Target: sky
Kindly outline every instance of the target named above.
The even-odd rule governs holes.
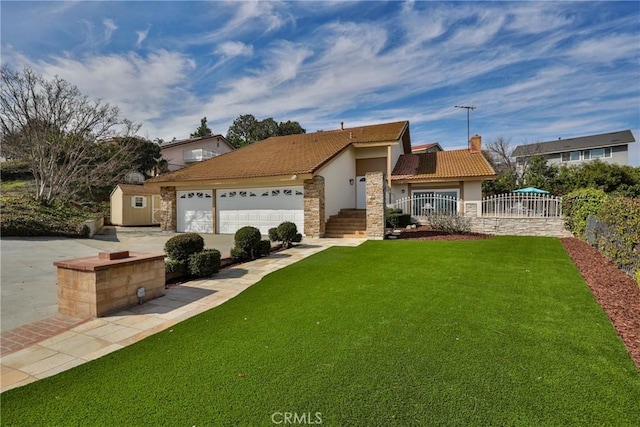
[[[349,127],[409,119],[412,144],[439,142],[444,149],[467,148],[467,110],[455,106],[470,106],[470,134],[480,134],[485,144],[502,137],[516,145],[630,129],[640,140],[640,2],[553,2],[307,1],[180,2],[80,1],[62,2],[2,1],[1,6],[1,63],[17,70],[27,66],[49,79],[57,75],[77,86],[84,94],[119,107],[123,116],[142,125],[139,134],[150,139],[183,139],[196,130],[205,115],[214,133],[225,134],[235,118],[245,113],[278,121],[296,120],[309,132]],[[630,164],[640,166],[640,141],[631,144]]]

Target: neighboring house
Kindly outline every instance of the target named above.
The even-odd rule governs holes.
[[[595,159],[599,159],[604,162],[622,165],[628,165],[628,145],[636,141],[630,130],[616,132],[537,143],[517,146],[513,153],[518,168],[521,172],[529,158],[535,155],[543,155],[547,160],[549,164],[560,165],[578,165]]]
[[[412,151],[412,153],[417,154],[431,152],[443,151],[442,147],[436,142],[432,142],[434,143],[430,143],[418,145],[414,145],[411,147]]]
[[[168,163],[169,171],[175,171],[191,164],[209,159],[234,150],[235,148],[223,135],[210,135],[209,136],[193,138],[163,143],[160,147],[162,156]]]
[[[481,179],[496,175],[480,151],[480,137],[476,138],[475,150],[462,150],[412,155],[408,121],[397,122],[311,133],[268,138],[224,155],[149,180],[144,185],[160,187],[165,218],[162,229],[227,234],[247,225],[258,227],[263,233],[285,221],[293,221],[304,235],[323,237],[328,220],[344,215],[347,223],[351,216],[376,203],[383,213],[385,200],[390,203],[405,196],[408,192],[454,190],[459,197],[467,196],[481,201]],[[434,172],[430,166],[404,175],[394,174],[394,169],[414,157],[420,160],[421,156],[438,156]],[[371,183],[367,183],[367,176],[371,177]]]
[[[160,201],[160,190],[156,187],[149,187],[142,185],[120,184],[113,189],[110,198],[110,206],[111,212],[110,221],[113,225],[124,226],[143,226],[160,224],[161,220]]]

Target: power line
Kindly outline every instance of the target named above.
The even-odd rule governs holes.
[[[459,108],[466,109],[467,111],[467,132],[468,138],[467,137],[468,146],[470,143],[470,114],[469,116],[470,110],[474,110],[478,107],[472,106],[460,106],[456,105],[455,108]]]

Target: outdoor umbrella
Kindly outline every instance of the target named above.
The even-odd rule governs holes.
[[[515,193],[519,193],[538,194],[548,194],[549,192],[545,190],[540,189],[533,187],[527,187],[525,188],[517,189],[512,192]]]

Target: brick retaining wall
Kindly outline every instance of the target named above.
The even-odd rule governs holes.
[[[571,233],[564,229],[564,222],[563,218],[509,218],[471,217],[471,231],[477,233],[500,235],[529,236],[566,237],[572,237]]]

